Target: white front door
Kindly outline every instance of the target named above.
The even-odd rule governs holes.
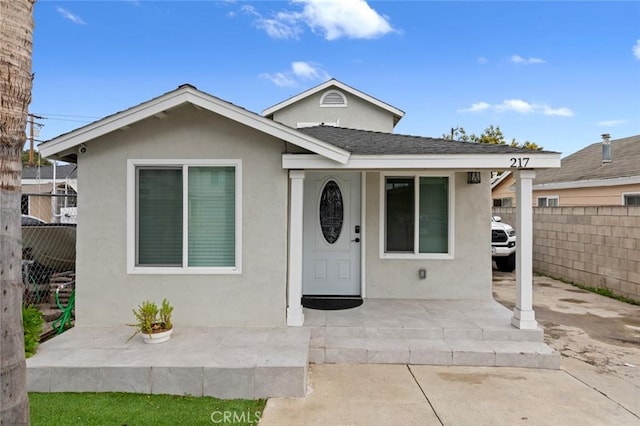
[[[360,214],[361,210],[361,176],[359,172],[306,172],[304,184],[303,253],[303,295],[340,295],[359,296],[361,292],[360,274],[361,238]]]

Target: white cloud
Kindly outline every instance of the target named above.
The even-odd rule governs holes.
[[[494,107],[498,112],[507,111],[514,111],[523,114],[528,114],[534,111],[534,106],[527,102],[519,99],[507,99],[502,102],[502,104],[495,105]]]
[[[270,80],[279,87],[294,87],[299,85],[300,80],[310,81],[324,81],[330,78],[329,74],[318,64],[300,61],[291,62],[291,70],[289,71],[272,73],[264,73],[259,76]]]
[[[489,62],[487,58],[483,57],[478,57],[477,60],[478,63],[481,64],[487,64]]]
[[[458,112],[480,112],[491,108],[491,105],[485,102],[479,102],[477,103],[473,103],[470,107],[458,110]]]
[[[81,18],[73,13],[61,7],[57,7],[57,12],[66,19],[76,24],[82,25],[86,25],[86,22]]]
[[[325,39],[334,40],[343,37],[359,39],[377,38],[394,30],[385,17],[380,15],[364,0],[294,0],[294,3],[300,3],[304,5],[302,14],[305,22],[314,32],[318,31],[324,34]]]
[[[295,11],[279,11],[271,18],[263,17],[254,7],[246,5],[242,7],[243,11],[256,17],[255,25],[266,32],[271,38],[286,39],[297,39],[302,32],[305,25],[315,33],[319,33],[327,40],[335,40],[343,37],[358,39],[367,39],[380,37],[394,30],[386,18],[371,8],[365,0],[292,0],[290,4],[303,7]]]
[[[636,59],[640,60],[640,40],[637,40],[635,45],[633,46],[632,50],[634,55]]]
[[[518,55],[512,55],[510,59],[512,63],[519,64],[527,65],[534,64],[541,64],[546,63],[545,59],[533,57],[528,58],[524,58]]]
[[[472,104],[471,106],[467,108],[459,109],[458,112],[480,112],[490,110],[499,113],[508,112],[510,111],[525,115],[530,114],[541,114],[549,116],[553,116],[570,117],[574,116],[573,111],[567,107],[553,108],[545,104],[541,104],[531,103],[521,99],[507,99],[497,104],[490,104],[486,102],[480,102]]]
[[[267,73],[260,74],[260,77],[268,79],[272,81],[276,85],[280,87],[293,87],[297,85],[296,81],[290,74],[279,72],[271,74]]]
[[[311,63],[299,61],[300,62],[294,62],[291,64],[292,68],[292,72],[297,76],[309,80],[325,80],[329,79],[329,75],[319,66],[315,66]]]
[[[566,107],[554,108],[552,108],[546,105],[543,106],[543,111],[544,115],[552,116],[571,117],[574,115],[573,111]]]
[[[625,124],[629,121],[626,119],[616,119],[614,120],[605,120],[597,122],[596,125],[599,127],[614,127]]]

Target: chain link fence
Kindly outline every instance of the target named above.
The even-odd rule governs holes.
[[[22,277],[24,290],[22,303],[37,305],[43,313],[47,322],[52,321],[62,314],[72,298],[72,293],[75,288],[77,199],[77,194],[70,194],[62,189],[53,194],[23,194],[21,206],[22,218]]]

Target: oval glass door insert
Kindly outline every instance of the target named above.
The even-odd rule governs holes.
[[[326,241],[330,244],[335,243],[340,236],[344,220],[344,211],[343,198],[338,184],[334,181],[330,180],[325,185],[321,194],[319,206],[319,216],[321,231]]]

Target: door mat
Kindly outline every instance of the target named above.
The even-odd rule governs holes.
[[[321,310],[340,310],[354,308],[363,304],[363,299],[358,296],[302,296],[302,304],[305,308]]]

